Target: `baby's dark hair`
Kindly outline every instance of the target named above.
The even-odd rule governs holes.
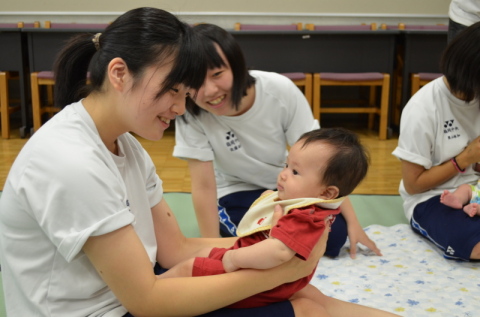
[[[353,132],[343,128],[321,128],[303,134],[298,141],[303,141],[302,148],[313,142],[323,142],[329,144],[336,150],[328,161],[327,166],[323,172],[323,182],[329,186],[336,186],[339,190],[339,197],[345,196],[349,195],[364,178],[367,173],[370,159],[367,149],[361,144],[357,135]]]

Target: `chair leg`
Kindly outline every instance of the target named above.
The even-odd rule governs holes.
[[[9,118],[8,99],[9,101],[8,95],[7,74],[4,72],[0,72],[0,105],[1,127],[1,134],[3,139],[8,139],[10,136],[10,128]]]
[[[377,107],[376,94],[376,86],[370,86],[369,89],[369,106],[373,107]],[[372,130],[374,126],[375,117],[375,113],[371,113],[369,114],[368,115],[368,129]]]
[[[32,106],[33,126],[34,132],[38,130],[41,126],[42,122],[41,121],[41,111],[40,96],[38,80],[38,73],[34,72],[35,73],[31,73],[31,90]]]
[[[384,74],[381,97],[380,114],[379,137],[380,140],[387,140],[388,118],[389,103],[390,81],[390,75],[388,74]]]
[[[412,74],[411,79],[411,96],[413,96],[420,88],[420,78],[418,74]]]
[[[312,79],[312,74],[308,73],[306,73],[304,93],[307,100],[310,105],[311,108],[312,106],[312,84],[313,86]]]
[[[319,72],[314,74],[313,85],[313,112],[314,118],[316,118],[319,122],[320,124],[320,114],[321,100],[320,102],[321,94],[320,76]]]

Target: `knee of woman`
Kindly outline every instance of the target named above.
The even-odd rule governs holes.
[[[480,242],[476,244],[472,251],[470,258],[474,260],[480,260]]]

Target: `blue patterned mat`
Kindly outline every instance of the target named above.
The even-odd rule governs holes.
[[[347,243],[337,258],[322,258],[311,283],[318,288],[325,294],[339,299],[382,309],[402,316],[429,317],[467,317],[480,316],[480,262],[460,262],[444,259],[441,252],[433,244],[414,233],[407,224],[400,224],[390,227],[371,225],[365,229],[370,238],[374,240],[383,253],[382,257],[376,256],[372,253],[361,250],[354,261],[348,255]]]

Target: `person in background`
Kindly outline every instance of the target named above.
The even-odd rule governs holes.
[[[197,257],[175,267],[159,278],[167,278],[170,273],[176,276],[199,276],[223,274],[241,269],[268,269],[281,264],[296,256],[306,260],[310,255],[310,251],[329,230],[335,218],[340,212],[340,205],[366,175],[370,158],[355,133],[342,128],[322,128],[305,133],[291,148],[284,168],[277,177],[277,191],[267,191],[255,201],[238,226],[237,231],[240,236],[232,248],[209,248],[204,250],[205,257]],[[324,301],[315,300],[322,293],[309,283],[315,272],[314,269],[309,276],[294,282],[285,284],[268,291],[252,296],[229,306],[235,308],[261,307],[279,301],[290,300],[294,308],[295,316],[344,316],[344,312],[351,310],[356,312],[355,316],[398,316],[393,314],[343,301],[336,301],[326,305]],[[285,214],[273,227],[270,221],[277,203],[285,209]]]
[[[480,0],[452,0],[450,4],[448,13],[449,17],[448,34],[448,43],[450,43],[457,34],[476,22],[480,21]]]
[[[62,50],[55,64],[55,103],[64,108],[39,129],[28,141],[18,155],[9,173],[0,202],[0,256],[7,315],[11,317],[38,316],[193,316],[203,314],[207,316],[295,316],[290,301],[242,311],[221,308],[255,294],[298,279],[309,274],[325,250],[325,239],[320,241],[314,250],[312,260],[293,259],[284,264],[268,270],[243,270],[210,277],[157,279],[156,274],[194,256],[202,249],[208,247],[230,247],[236,239],[187,239],[181,232],[173,214],[163,197],[162,182],[157,175],[153,162],[130,131],[147,140],[159,140],[173,119],[185,112],[186,98],[193,96],[204,81],[207,67],[205,54],[199,38],[190,27],[168,12],[154,8],[138,8],[121,15],[100,34],[82,33],[71,39]],[[91,84],[86,86],[87,70]]]
[[[402,113],[398,146],[392,153],[401,160],[402,176],[399,191],[404,201],[405,213],[414,231],[429,239],[444,252],[444,257],[463,260],[480,259],[480,222],[478,216],[470,217],[459,208],[457,212],[441,202],[441,195],[445,190],[453,191],[463,184],[475,185],[478,180],[477,163],[480,159],[480,21],[458,34],[447,47],[442,56],[441,65],[443,76],[427,84],[410,99]]]
[[[291,146],[303,133],[319,127],[318,121],[314,119],[309,105],[301,91],[286,77],[276,73],[260,71],[248,71],[241,48],[231,34],[218,26],[210,24],[199,24],[193,28],[203,38],[208,58],[208,69],[204,84],[199,90],[194,102],[187,103],[187,111],[182,120],[177,120],[175,127],[176,144],[172,155],[187,160],[191,176],[192,197],[201,235],[205,237],[218,237],[221,230],[221,236],[235,236],[238,224],[250,206],[265,190],[274,189],[276,185],[276,177],[282,169],[287,155],[287,146]],[[361,243],[380,255],[380,251],[364,232],[356,216],[353,206],[347,197],[341,208],[342,213],[338,216],[332,228],[327,245],[326,255],[334,257],[338,255],[348,236],[350,241],[350,255],[355,258],[357,243]]]

